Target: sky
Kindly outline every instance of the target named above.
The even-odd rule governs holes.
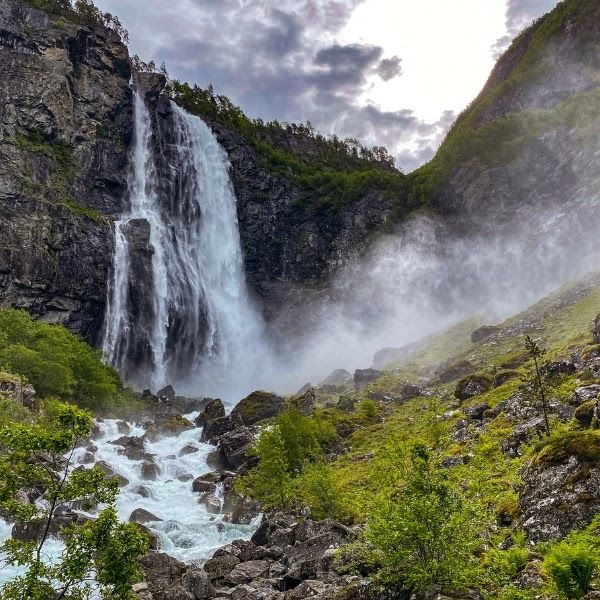
[[[298,122],[310,121],[321,133],[358,138],[364,145],[385,145],[396,157],[397,165],[408,173],[431,158],[455,117],[473,100],[485,82],[499,53],[506,48],[512,38],[535,18],[553,8],[557,0],[168,0],[95,0],[100,9],[118,15],[130,33],[130,50],[146,61],[165,62],[170,76],[205,87],[212,82],[216,92],[226,95],[250,116],[270,120]]]

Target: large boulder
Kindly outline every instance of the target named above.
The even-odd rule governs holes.
[[[594,342],[600,344],[600,314],[598,314],[595,319],[594,321],[592,333],[592,338]]]
[[[200,441],[211,443],[216,445],[220,437],[239,427],[244,425],[239,414],[234,415],[233,414],[207,421],[203,426]]]
[[[344,369],[336,369],[327,377],[321,382],[320,386],[342,386],[352,382],[352,374]]]
[[[487,391],[491,388],[492,383],[489,377],[482,375],[477,375],[468,375],[459,381],[453,395],[460,400],[466,400],[472,397],[483,393]]]
[[[356,369],[353,376],[354,384],[356,389],[360,389],[363,387],[379,378],[382,374],[382,371],[375,369],[369,368],[367,369]]]
[[[264,420],[275,416],[280,413],[284,403],[284,399],[272,393],[263,391],[255,391],[245,398],[241,400],[233,410],[230,416],[240,418],[243,424],[247,426],[252,425]]]
[[[523,484],[519,500],[522,517],[521,527],[525,530],[530,540],[534,543],[562,538],[572,529],[586,526],[600,509],[600,469],[598,465],[600,458],[600,438],[593,432],[582,431],[566,435],[562,438],[552,441],[536,455],[532,461],[522,472]]]
[[[501,329],[497,326],[484,325],[480,327],[472,332],[470,338],[472,343],[476,343],[492,335]]]
[[[221,436],[219,440],[219,448],[223,454],[230,468],[237,469],[249,460],[249,452],[255,437],[247,427],[240,427]]]
[[[204,409],[198,416],[194,421],[197,427],[202,427],[208,422],[225,416],[225,408],[222,401],[219,399],[215,399],[208,402]]]

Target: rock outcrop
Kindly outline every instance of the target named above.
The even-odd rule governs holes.
[[[115,32],[103,27],[87,27],[50,15],[20,0],[5,0],[0,6],[0,178],[0,228],[4,235],[0,247],[0,305],[24,308],[48,322],[61,322],[96,343],[103,320],[107,277],[110,270],[113,244],[109,217],[122,211],[127,174],[128,149],[132,133],[132,108],[129,81],[131,74],[127,50]]]

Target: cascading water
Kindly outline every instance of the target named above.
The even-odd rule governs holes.
[[[133,167],[129,187],[129,210],[115,225],[115,247],[114,270],[109,293],[103,348],[108,360],[120,371],[124,379],[140,386],[160,387],[168,382],[178,383],[178,389],[237,398],[249,389],[254,370],[250,358],[262,338],[262,320],[251,300],[246,286],[237,220],[236,203],[229,177],[226,155],[205,122],[172,104],[172,124],[168,186],[159,186],[153,148],[155,144],[151,117],[140,94],[136,92]]]

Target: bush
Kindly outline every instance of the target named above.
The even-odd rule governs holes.
[[[543,564],[544,570],[551,578],[562,597],[571,599],[582,598],[590,590],[593,577],[598,569],[600,558],[597,546],[593,545],[585,539],[577,539],[573,535],[552,547],[546,555]]]
[[[401,583],[414,591],[421,591],[433,585],[460,585],[467,580],[475,563],[474,550],[480,543],[478,536],[481,526],[475,518],[475,512],[461,492],[448,481],[446,472],[436,466],[433,459],[424,445],[413,446],[403,474],[403,483],[383,490],[375,502],[368,523],[367,536],[375,548],[383,565],[380,575],[386,582]]]
[[[341,492],[331,468],[325,463],[320,462],[307,465],[301,477],[297,479],[298,494],[302,497],[303,501],[311,510],[311,516],[316,519],[321,519],[330,518],[343,521],[346,517],[343,505]]]
[[[283,413],[276,418],[272,427],[264,430],[252,450],[259,460],[258,465],[239,481],[238,487],[240,491],[259,501],[264,508],[290,507],[296,498],[293,479],[302,473],[309,464],[324,460],[324,450],[337,438],[333,426],[318,419],[303,416],[300,411],[294,408]],[[330,491],[321,490],[316,501],[319,510],[332,510]],[[309,477],[310,497],[319,476],[323,484],[323,474],[319,475],[315,470]]]
[[[55,396],[74,401],[83,406],[96,409],[107,408],[120,387],[119,376],[113,368],[103,363],[99,354],[82,340],[59,325],[52,325],[35,320],[23,310],[5,310],[0,312],[0,368],[19,374],[27,378],[41,396]]]

